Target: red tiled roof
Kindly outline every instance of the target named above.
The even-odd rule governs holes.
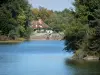
[[[40,19],[37,21],[32,21],[31,25],[33,26],[31,27],[36,29],[37,28],[46,28],[50,27],[46,24]]]

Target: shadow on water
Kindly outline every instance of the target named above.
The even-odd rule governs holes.
[[[76,60],[66,59],[65,62],[67,68],[69,66],[71,69],[73,73],[72,75],[100,75],[100,61],[90,61],[80,60]]]

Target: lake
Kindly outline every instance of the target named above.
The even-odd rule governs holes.
[[[27,41],[17,44],[0,44],[0,75],[100,75],[100,62],[98,61],[79,61],[69,60],[69,58],[73,55],[72,53],[68,53],[63,50],[64,48],[64,41]]]

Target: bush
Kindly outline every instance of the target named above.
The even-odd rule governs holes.
[[[11,39],[15,40],[19,37],[21,36],[19,34],[18,31],[14,30],[11,30],[8,35]]]
[[[75,50],[79,49],[81,44],[82,44],[83,38],[85,38],[87,31],[87,26],[85,25],[80,24],[82,23],[76,23],[76,25],[74,21],[72,24],[67,26],[65,32],[64,31],[65,35],[64,39],[66,40],[65,43],[66,47],[64,48],[67,50],[71,50],[69,49],[74,50]]]

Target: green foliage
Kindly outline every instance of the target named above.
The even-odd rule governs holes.
[[[52,10],[47,10],[47,9],[43,7],[39,7],[39,9],[36,8],[32,9],[32,12],[34,16],[34,20],[42,19],[44,21],[50,17],[51,14],[52,16],[53,12]]]
[[[10,38],[14,40],[18,38],[19,37],[19,33],[17,31],[13,30],[11,30],[8,35]]]
[[[71,16],[73,18],[69,19],[68,23],[69,22],[66,28],[65,35],[66,42],[65,43],[66,47],[65,48],[68,52],[71,49],[76,52],[78,51],[76,50],[81,50],[81,51],[86,53],[88,55],[96,55],[100,54],[100,13],[99,15],[100,11],[100,4],[99,6],[100,0],[74,0],[76,1],[72,4],[75,6],[75,11],[72,11]],[[79,51],[78,54],[81,54]]]
[[[49,24],[49,27],[53,30],[57,32],[62,31],[64,31],[68,22],[69,21],[67,21],[69,17],[68,18],[70,11],[71,10],[65,9],[64,10],[60,12],[61,11],[54,11],[45,9],[47,8],[39,7],[39,9],[35,8],[32,10],[34,16],[34,20],[38,20],[40,17],[48,26]]]
[[[81,46],[79,45],[81,45],[84,38],[85,38],[85,34],[87,33],[87,28],[86,27],[88,26],[84,26],[80,23],[71,22],[73,23],[69,25],[66,27],[65,35],[67,36],[63,37],[68,41],[65,43],[67,47],[64,49],[71,50],[69,49],[76,50]]]
[[[53,12],[53,14],[47,19],[44,21],[55,31],[64,31],[66,27],[67,23],[68,25],[68,21],[70,14],[69,16],[70,10],[66,9],[60,12],[58,11]]]
[[[29,39],[31,34],[32,31],[33,33],[33,29],[31,27],[27,27],[27,29],[24,33],[24,37],[25,35],[26,39]]]
[[[2,33],[0,34],[5,35],[10,37],[14,37],[16,35],[18,37],[25,37],[24,34],[24,32],[28,31],[27,30],[28,25],[29,27],[29,21],[31,21],[32,17],[32,12],[30,8],[30,5],[29,5],[27,0],[3,0],[1,1],[0,2],[0,30]]]

